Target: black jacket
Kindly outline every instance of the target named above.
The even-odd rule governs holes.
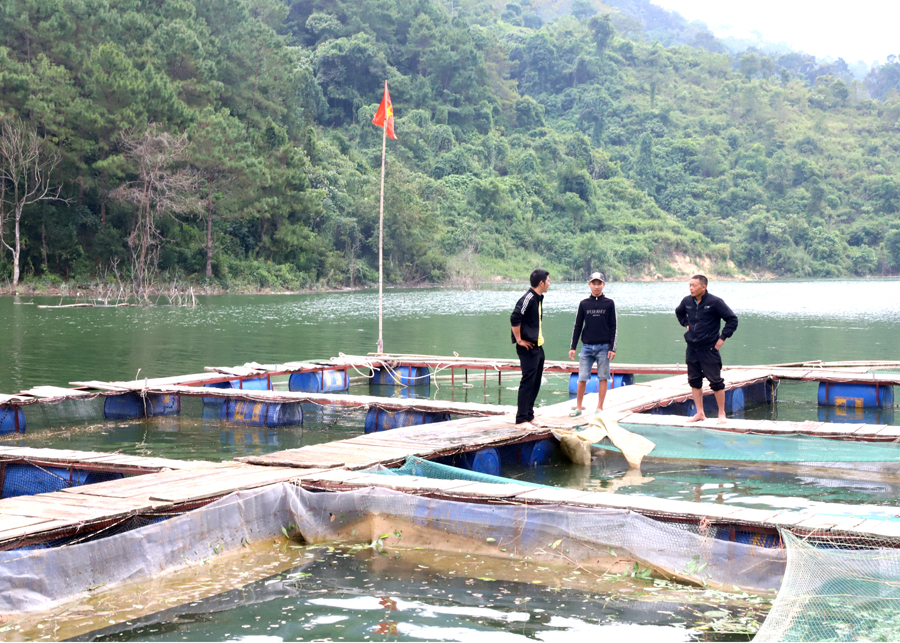
[[[738,318],[723,300],[707,292],[703,296],[699,304],[690,295],[684,298],[675,311],[676,316],[680,324],[689,328],[684,337],[689,346],[697,348],[705,348],[712,347],[719,338],[725,339],[730,338],[738,327]],[[720,323],[723,319],[725,323],[724,329],[720,330]]]
[[[521,326],[520,333],[522,339],[536,344],[538,341],[540,320],[538,304],[544,299],[543,295],[539,295],[532,287],[518,300],[510,317],[510,324],[512,327]],[[516,342],[515,337],[511,332],[512,343]]]
[[[600,297],[591,296],[581,301],[577,313],[570,349],[575,350],[578,344],[579,334],[583,344],[610,344],[610,350],[615,352],[617,340],[617,317],[615,303],[601,293]]]

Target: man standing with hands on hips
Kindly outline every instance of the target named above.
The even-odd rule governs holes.
[[[738,318],[723,300],[707,292],[708,279],[702,275],[695,275],[690,279],[689,286],[690,295],[684,298],[675,311],[678,321],[686,330],[684,337],[687,343],[686,358],[687,373],[696,412],[688,421],[693,422],[706,420],[703,404],[702,379],[706,377],[714,394],[718,409],[718,419],[720,424],[726,421],[725,406],[724,380],[721,376],[722,361],[719,351],[726,339],[730,338],[738,327]],[[720,321],[726,322],[724,328],[720,330]]]
[[[597,365],[598,383],[598,412],[603,409],[610,372],[610,363],[615,357],[617,334],[617,316],[614,302],[603,294],[606,278],[602,272],[595,272],[590,275],[589,284],[591,296],[581,301],[578,309],[569,352],[569,359],[574,360],[579,337],[583,344],[580,356],[575,410],[569,416],[574,417],[581,415],[583,399],[587,384],[590,380],[594,361]]]
[[[518,392],[518,404],[516,423],[516,428],[534,428],[534,405],[540,389],[544,364],[542,321],[542,300],[550,285],[549,272],[542,269],[532,271],[530,278],[531,287],[518,301],[510,317],[512,342],[516,344],[516,350],[520,361],[522,376]]]

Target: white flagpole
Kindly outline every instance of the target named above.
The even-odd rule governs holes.
[[[384,193],[385,167],[387,116],[385,114],[385,121],[383,124],[383,143],[382,156],[381,179],[380,209],[379,224],[379,321],[377,351],[380,354],[384,352],[383,331],[383,237],[384,215]],[[385,92],[387,92],[387,81],[385,81]]]

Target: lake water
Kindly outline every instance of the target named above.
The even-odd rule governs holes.
[[[377,338],[377,292],[335,294],[202,297],[197,308],[39,309],[34,304],[56,304],[59,298],[0,297],[0,392],[9,393],[39,385],[65,386],[76,380],[123,380],[199,372],[206,366],[230,366],[247,362],[273,363],[372,352]],[[399,612],[374,622],[372,602],[391,595],[391,583],[405,583],[407,571],[373,573],[373,591],[350,581],[322,592],[308,587],[269,593],[241,585],[222,614],[211,620],[205,607],[175,615],[169,628],[152,619],[99,635],[110,640],[182,640],[259,637],[274,640],[313,638],[397,640],[478,638],[483,635],[545,639],[643,623],[653,638],[683,640],[709,636],[681,617],[647,621],[646,605],[621,605],[598,611],[597,600],[606,605],[609,598],[572,587],[538,608],[556,616],[545,621],[500,592],[487,612],[473,611],[446,585],[441,597],[407,584]],[[900,284],[897,280],[713,283],[709,291],[724,298],[740,317],[739,329],[722,351],[725,364],[757,364],[812,360],[900,359]],[[303,427],[251,431],[203,419],[200,403],[185,401],[182,416],[116,422],[102,421],[102,412],[88,405],[30,410],[28,432],[0,440],[4,444],[121,452],[164,457],[221,460],[346,438],[362,433],[365,411],[307,407]],[[627,468],[614,459],[602,458],[586,471],[557,464],[523,474],[539,482],[581,488],[759,507],[811,508],[840,511],[841,503],[866,503],[874,514],[894,514],[900,485],[889,481],[847,481],[847,476],[743,466],[711,467],[693,463],[664,463],[643,466],[641,479],[627,478]],[[500,358],[516,356],[509,339],[508,313],[525,287],[501,287],[464,292],[443,290],[394,290],[385,295],[385,349],[392,352]],[[674,308],[687,291],[686,283],[625,283],[608,285],[605,293],[616,301],[619,315],[618,361],[633,363],[678,363],[684,360],[683,332],[674,317]],[[584,284],[553,284],[544,302],[547,359],[566,359],[577,302],[588,293]],[[512,374],[499,383],[492,374],[484,386],[481,373],[470,373],[470,387],[442,380],[430,386],[429,397],[462,401],[515,404],[517,378]],[[777,405],[747,409],[747,417],[816,420],[815,385],[783,384]],[[568,376],[549,375],[538,403],[551,404],[567,399]],[[287,618],[294,603],[303,604],[304,618]],[[426,574],[425,585],[440,585],[439,577]],[[351,556],[333,564],[363,565]],[[521,597],[522,588],[511,584],[507,593]],[[369,393],[364,384],[352,392]],[[879,420],[894,423],[892,413]],[[525,613],[528,625],[516,625]],[[256,581],[269,588],[271,579]]]

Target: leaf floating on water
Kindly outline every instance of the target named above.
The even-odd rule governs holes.
[[[563,539],[558,539],[553,543],[549,546],[553,549],[555,549],[561,544],[562,540]]]
[[[486,538],[486,542],[491,543],[496,542],[496,539],[491,537],[487,537],[489,538]]]

